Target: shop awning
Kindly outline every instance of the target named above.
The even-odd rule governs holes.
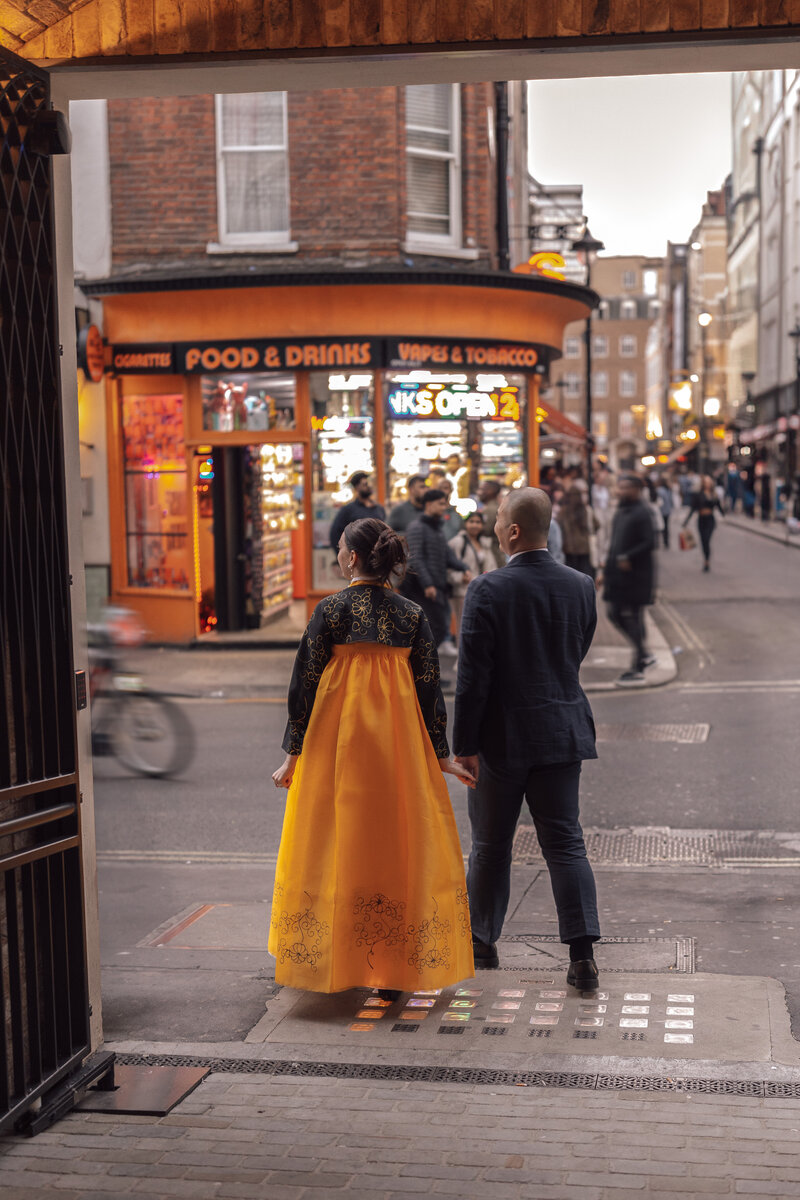
[[[586,431],[584,427],[571,420],[558,410],[549,408],[541,402],[538,407],[537,417],[546,427],[550,434],[569,438],[574,440],[585,441]]]

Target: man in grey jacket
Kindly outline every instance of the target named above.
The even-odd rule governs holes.
[[[447,494],[440,489],[429,489],[423,496],[424,512],[407,527],[406,536],[409,552],[408,569],[402,590],[407,597],[420,604],[428,619],[437,647],[446,641],[450,628],[450,607],[447,569],[463,572],[466,582],[470,577],[467,563],[457,557],[443,532],[443,517],[447,507]]]

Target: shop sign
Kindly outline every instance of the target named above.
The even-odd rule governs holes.
[[[115,346],[112,351],[112,369],[117,374],[157,374],[162,373],[175,374],[173,345],[164,343],[154,344],[134,344]]]
[[[431,418],[436,419],[475,419],[519,421],[520,413],[517,389],[482,391],[464,386],[426,386],[411,383],[397,385],[387,392],[386,402],[388,415],[395,419]]]
[[[323,338],[319,339],[284,339],[217,342],[179,343],[174,347],[178,374],[206,374],[224,371],[237,372],[290,369],[310,369],[324,367],[369,367],[381,365],[380,341],[368,339]]]
[[[472,342],[465,340],[445,339],[434,341],[422,341],[408,337],[407,339],[386,339],[387,366],[402,367],[456,366],[466,368],[486,367],[525,370],[532,370],[540,362],[540,350],[534,345],[479,342]]]
[[[78,365],[84,372],[88,379],[95,383],[101,382],[105,372],[105,349],[102,335],[96,325],[88,325],[79,332],[77,347],[77,357]]]

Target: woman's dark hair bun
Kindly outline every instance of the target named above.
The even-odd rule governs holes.
[[[385,581],[395,573],[401,573],[406,561],[406,550],[404,542],[396,532],[384,522],[374,518],[364,518],[350,523],[344,530],[345,543],[360,559],[367,574]]]

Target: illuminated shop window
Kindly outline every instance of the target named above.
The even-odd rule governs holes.
[[[316,590],[337,590],[344,585],[330,541],[330,527],[337,511],[354,498],[348,481],[356,471],[365,471],[372,475],[374,468],[374,375],[369,372],[311,372],[309,378],[312,433],[311,448],[312,458],[313,586]],[[373,491],[377,494],[377,481],[373,480]]]
[[[387,375],[385,385],[385,408],[387,439],[387,493],[390,505],[405,499],[405,482],[413,474],[423,475],[432,483],[444,476],[452,485],[451,501],[463,516],[476,508],[474,493],[479,479],[493,477],[506,487],[524,480],[523,418],[526,399],[526,377],[504,373],[438,372],[413,370]]]
[[[183,417],[183,397],[179,395],[125,396],[121,401],[125,492],[127,583],[133,587],[190,590],[186,470]]]
[[[432,251],[436,246],[460,247],[461,241],[460,89],[458,84],[423,84],[405,87],[407,171],[407,228],[409,241],[431,244]]]
[[[289,185],[286,92],[268,92],[216,96],[217,137],[218,217],[220,243],[231,245],[285,243],[289,237]]]
[[[216,432],[265,431],[295,428],[296,381],[293,373],[264,373],[260,374],[232,374],[204,376],[201,381],[203,430]]]

